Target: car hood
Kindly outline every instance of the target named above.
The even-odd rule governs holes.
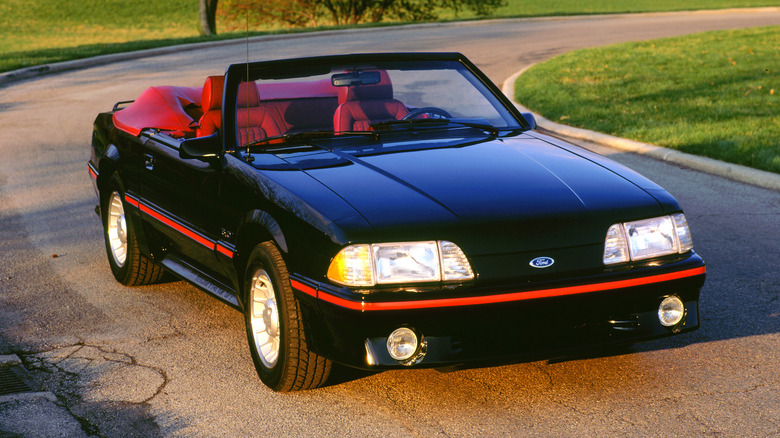
[[[602,244],[607,228],[616,222],[663,214],[664,207],[636,182],[638,175],[628,179],[613,169],[575,150],[529,135],[499,139],[447,138],[408,142],[388,142],[363,146],[321,149],[276,155],[301,170],[336,194],[371,226],[343,230],[349,241],[454,240],[471,255]],[[658,187],[642,179],[651,187]]]

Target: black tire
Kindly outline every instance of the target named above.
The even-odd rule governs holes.
[[[135,229],[130,218],[126,216],[127,209],[124,198],[124,188],[119,177],[115,174],[111,178],[108,188],[102,197],[102,203],[101,210],[103,215],[104,239],[108,259],[112,273],[119,283],[129,286],[137,286],[151,284],[160,280],[164,273],[162,268],[140,252],[137,241]]]
[[[299,304],[292,292],[286,266],[280,252],[273,242],[265,242],[255,247],[249,258],[244,281],[244,297],[245,321],[249,345],[253,361],[258,374],[263,383],[275,391],[284,392],[311,389],[323,385],[328,378],[332,365],[331,361],[309,350]]]

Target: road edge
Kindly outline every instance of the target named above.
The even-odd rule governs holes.
[[[644,155],[663,161],[744,183],[780,192],[780,175],[773,173],[705,157],[698,156],[655,145],[627,139],[584,129],[556,123],[531,111],[515,100],[515,84],[518,78],[533,65],[529,65],[506,79],[502,86],[502,91],[519,111],[533,114],[537,124],[541,128],[555,134],[575,139],[587,141],[616,150]]]

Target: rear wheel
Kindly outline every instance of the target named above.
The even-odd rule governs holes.
[[[130,286],[146,285],[159,281],[164,272],[162,268],[146,257],[141,253],[138,247],[135,230],[126,214],[124,199],[124,189],[118,176],[113,175],[109,188],[103,199],[102,207],[105,245],[111,270],[116,280],[125,285]]]
[[[313,352],[309,351],[299,303],[294,297],[290,284],[287,270],[280,252],[272,242],[265,242],[255,247],[250,256],[245,278],[245,321],[250,349],[256,370],[263,383],[275,391],[283,392],[316,388],[324,384],[330,374],[331,362]]]

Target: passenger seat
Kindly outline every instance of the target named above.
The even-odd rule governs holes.
[[[393,88],[387,71],[379,69],[380,77],[380,82],[372,85],[354,85],[339,88],[338,101],[339,105],[334,115],[334,131],[368,131],[371,124],[386,121],[399,120],[409,112],[406,106],[401,102],[393,98]]]

